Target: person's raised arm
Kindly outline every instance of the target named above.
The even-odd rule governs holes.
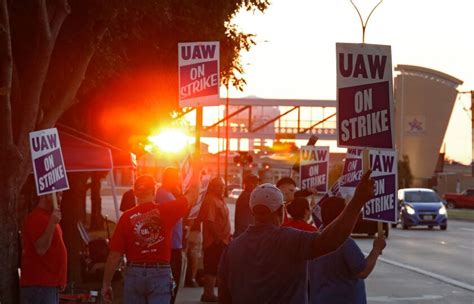
[[[313,244],[314,252],[314,257],[319,257],[334,251],[339,248],[342,244],[350,235],[356,222],[362,207],[369,200],[374,196],[374,181],[370,178],[371,170],[370,170],[363,175],[356,189],[353,197],[349,203],[348,203],[343,211],[334,221],[323,230],[319,236],[314,239]]]
[[[373,248],[368,256],[367,255],[366,262],[366,266],[363,271],[357,274],[357,277],[364,279],[368,277],[373,270],[376,264],[378,258],[384,248],[385,248],[386,244],[385,239],[383,235],[381,235],[376,238],[373,243]]]

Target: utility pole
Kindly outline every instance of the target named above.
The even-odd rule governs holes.
[[[471,106],[470,110],[471,124],[471,142],[472,146],[471,153],[471,176],[474,177],[474,90],[469,91],[460,92],[457,94],[470,94],[471,96]],[[465,111],[469,111],[469,109],[465,108],[464,109]]]
[[[225,113],[226,121],[225,138],[226,136],[225,144],[226,142],[225,149],[225,161],[224,165],[225,165],[224,171],[225,171],[224,175],[225,181],[225,197],[228,197],[228,184],[229,186],[228,179],[228,157],[230,145],[229,138],[229,87],[229,83],[227,83],[226,87],[227,91],[226,100]]]
[[[196,109],[196,122],[195,141],[195,155],[197,159],[200,159],[201,153],[200,155],[201,149],[201,132],[203,124],[203,107],[201,106],[197,106]]]
[[[472,149],[471,153],[471,176],[474,177],[474,90],[472,90],[470,91],[471,95],[471,129],[472,133],[471,138]]]

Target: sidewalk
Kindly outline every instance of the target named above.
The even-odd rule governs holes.
[[[176,304],[191,304],[204,303],[199,301],[202,294],[204,288],[200,287],[196,287],[198,288],[183,288],[178,291],[178,296],[176,302]],[[217,293],[217,288],[216,290],[216,295]]]

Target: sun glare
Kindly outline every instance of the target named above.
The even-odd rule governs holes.
[[[176,153],[181,151],[185,149],[188,143],[188,137],[182,130],[176,129],[163,129],[156,135],[149,136],[148,139],[159,151],[172,153]]]

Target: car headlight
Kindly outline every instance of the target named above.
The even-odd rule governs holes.
[[[445,215],[447,212],[446,208],[444,207],[446,206],[442,206],[439,210],[439,214],[441,215]]]
[[[408,214],[413,215],[415,214],[415,212],[414,208],[408,205],[406,205],[406,210]]]

